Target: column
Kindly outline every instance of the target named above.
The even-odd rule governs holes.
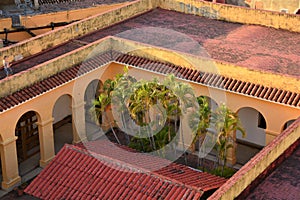
[[[233,145],[233,147],[228,149],[227,150],[227,164],[233,165],[232,166],[236,164],[236,145]]]
[[[74,105],[72,105],[72,118],[73,136],[73,143],[76,143],[83,142],[87,141],[86,131],[85,122],[85,109],[84,107],[85,103],[84,101],[79,103],[74,103]]]
[[[227,164],[233,165],[232,166],[236,164],[236,144],[237,146],[236,141],[236,132],[233,132],[235,133],[231,133],[233,134],[233,138],[234,138],[233,144],[231,148],[227,149],[227,157],[226,155],[227,160]]]
[[[19,177],[18,166],[17,156],[16,143],[17,137],[15,136],[11,138],[10,138],[5,141],[0,143],[1,158],[2,172],[3,179],[2,184],[2,189],[7,190],[8,190],[17,185],[20,184],[21,180],[20,175]]]
[[[39,9],[39,5],[38,0],[34,0],[34,7],[35,9]]]
[[[40,165],[41,167],[45,167],[55,156],[54,144],[53,125],[53,118],[50,119],[45,121],[40,122],[42,123],[37,123],[39,131],[40,151],[41,158],[40,161]]]
[[[276,132],[271,130],[266,130],[268,129],[265,130],[266,136],[266,144],[264,145],[267,145],[276,137],[280,134],[280,132]]]
[[[184,151],[188,150],[192,150],[190,147],[192,143],[193,139],[193,135],[192,130],[189,125],[189,117],[192,112],[196,112],[194,110],[189,108],[187,111],[187,112],[180,116],[180,122],[181,120],[180,127],[178,128],[182,129],[176,133],[179,134],[179,141],[177,146],[179,149],[180,150]]]
[[[111,105],[108,105],[104,112],[102,114],[102,122],[101,127],[104,132],[107,132],[112,126],[113,128],[115,124],[114,123],[114,117],[112,113],[112,109]]]

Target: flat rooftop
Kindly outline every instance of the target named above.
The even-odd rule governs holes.
[[[113,35],[153,45],[167,48],[197,55],[210,57],[217,60],[224,61],[256,70],[260,70],[282,75],[287,75],[300,78],[300,49],[298,46],[300,43],[300,33],[296,33],[283,30],[253,25],[247,25],[225,22],[177,12],[160,9],[156,9],[137,17],[123,22],[119,24],[80,38],[80,40],[91,42],[107,35]],[[152,27],[152,29],[147,29],[147,27]]]
[[[255,199],[281,199],[290,200],[299,199],[300,191],[299,183],[300,177],[300,146],[298,146],[294,153],[290,156],[276,169],[263,181],[256,187],[246,199],[248,200]]]
[[[252,69],[290,77],[300,78],[300,33],[253,25],[246,25],[215,20],[197,16],[157,8],[136,17],[129,19],[117,24],[91,33],[75,39],[81,41],[80,45],[72,40],[64,44],[50,49],[33,56],[29,60],[19,61],[15,68],[22,70],[26,69],[49,60],[78,48],[87,43],[95,41],[106,36],[111,35],[153,45],[192,54],[211,58]],[[2,79],[5,74],[1,74]]]
[[[49,13],[65,11],[69,10],[73,10],[92,7],[94,6],[114,4],[133,1],[134,0],[87,0],[65,1],[65,2],[61,0],[61,2],[59,3],[48,3],[51,2],[58,2],[54,0],[40,0],[40,8],[36,10],[36,9],[29,7],[25,8],[27,9],[17,7],[16,4],[6,5],[0,5],[0,9],[1,9],[3,13],[0,17],[1,18],[5,18],[10,17],[14,15],[37,15]]]

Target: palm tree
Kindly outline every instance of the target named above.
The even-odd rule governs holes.
[[[217,136],[217,143],[218,159],[218,163],[221,159],[223,161],[222,166],[222,175],[226,164],[227,158],[227,151],[229,148],[233,148],[235,145],[235,134],[236,130],[239,130],[242,134],[244,138],[245,134],[245,130],[242,128],[241,123],[236,113],[235,113],[228,108],[225,104],[221,104],[216,110],[215,113],[212,113],[212,121],[214,125],[218,135]]]
[[[130,118],[128,109],[126,104],[129,98],[132,93],[133,88],[132,88],[134,83],[136,82],[136,79],[128,75],[128,66],[124,66],[124,74],[121,76],[117,76],[116,79],[116,84],[114,89],[112,92],[112,98],[111,102],[114,106],[116,108],[117,114],[121,117],[119,117],[121,124],[118,124],[122,130],[126,133],[125,136],[127,141],[127,145],[128,145],[130,141],[128,133],[134,130],[128,127],[129,121]]]
[[[176,97],[178,100],[176,105],[176,109],[179,109],[175,112],[177,116],[182,116],[188,114],[188,109],[190,108],[198,110],[198,105],[196,99],[194,95],[194,92],[191,86],[188,84],[181,82],[175,80],[175,76],[173,75],[168,75],[164,82],[164,85],[168,85],[173,93]],[[179,130],[182,143],[182,148],[184,152],[185,146],[185,142],[182,128],[183,126],[182,121],[182,117],[180,121],[179,119]],[[196,124],[190,124],[190,127],[193,131],[195,125]],[[185,152],[184,155],[185,162],[187,165],[187,158]]]
[[[118,143],[120,144],[120,140],[119,140],[109,119],[106,112],[109,107],[110,104],[111,106],[111,94],[115,87],[116,83],[117,82],[111,79],[107,79],[104,83],[103,86],[103,90],[99,97],[93,101],[93,107],[91,107],[90,111],[92,115],[92,117],[97,123],[101,124],[102,122],[102,117],[103,115],[108,122],[110,127]]]
[[[199,105],[198,113],[196,111],[190,120],[190,123],[197,123],[197,126],[194,126],[193,132],[194,134],[192,145],[195,145],[198,140],[198,146],[199,144],[198,153],[198,165],[202,165],[203,167],[203,158],[205,154],[205,152],[203,152],[204,148],[201,148],[202,146],[207,133],[207,129],[209,128],[210,124],[211,111],[207,97],[203,96],[200,96],[196,98]]]
[[[150,110],[153,105],[157,104],[161,95],[159,90],[160,86],[157,80],[155,78],[154,80],[150,82],[141,80],[134,85],[135,90],[133,94],[129,100],[129,110],[133,119],[137,121],[138,123],[144,130],[148,135],[148,137],[152,150],[156,150],[156,147],[155,138],[153,135],[153,131],[151,127]]]

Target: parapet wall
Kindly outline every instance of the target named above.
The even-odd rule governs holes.
[[[43,26],[50,25],[51,22],[69,22],[77,20],[79,20],[96,15],[105,11],[113,9],[121,6],[126,4],[128,3],[120,3],[116,4],[106,5],[101,5],[93,7],[80,9],[76,10],[70,10],[57,12],[45,13],[47,14],[31,15],[21,16],[21,24],[27,28],[34,28],[38,26]],[[4,31],[4,28],[11,29],[12,22],[11,18],[0,18],[0,31]]]
[[[199,70],[204,72],[208,72],[239,80],[276,88],[286,90],[286,85],[289,84],[289,91],[293,92],[300,93],[300,80],[292,77],[283,76],[266,72],[257,71],[243,67],[238,66],[230,63],[212,59],[208,58],[204,58],[184,53],[149,45],[134,41],[128,40],[122,38],[112,37],[112,46],[113,50],[120,52],[127,53],[141,57],[147,58],[151,60],[156,60],[166,62],[185,67]]]
[[[189,14],[197,15],[215,19],[238,23],[259,25],[276,28],[277,29],[283,29],[295,32],[300,32],[300,15],[288,14],[279,12],[271,11],[260,10],[248,8],[229,5],[223,4],[214,3],[198,0],[160,0],[160,7],[164,9],[177,11]]]
[[[109,51],[111,47],[111,40],[106,38],[102,39],[94,42],[83,47],[77,49],[68,53],[55,58],[44,63],[40,64],[21,72],[14,75],[8,79],[4,80],[4,79],[0,81],[0,97],[8,95],[34,83],[40,81],[44,79],[60,72],[75,65],[83,62],[90,57],[95,53],[99,53]]]
[[[4,79],[0,81],[0,97],[9,94],[59,72],[83,61],[87,58],[90,52],[95,51],[95,48],[100,51],[107,51],[111,49],[116,51],[150,59],[174,64],[180,66],[199,70],[204,72],[208,72],[239,80],[276,88],[286,90],[286,84],[288,84],[291,92],[300,93],[300,81],[295,78],[282,76],[270,73],[252,70],[245,67],[236,66],[232,64],[215,60],[193,56],[193,55],[166,49],[145,44],[111,36],[99,40],[53,59],[17,74],[8,79]]]
[[[21,25],[27,28],[34,28],[46,26],[50,26],[51,22],[56,23],[66,22],[69,23],[87,18],[107,11],[113,9],[120,7],[127,4],[128,2],[123,3],[114,4],[106,5],[101,5],[94,7],[85,8],[76,10],[72,10],[56,12],[46,13],[47,14],[21,16]],[[32,36],[25,31],[19,32],[10,32],[7,36],[9,41],[15,41],[20,42],[32,38]],[[0,18],[0,31],[3,32],[5,27],[9,31],[17,29],[12,28],[12,22],[11,18]],[[44,34],[51,31],[51,28],[42,28],[44,29],[31,30],[34,34],[39,35]],[[0,34],[0,38],[5,38],[5,33]],[[57,27],[54,28],[57,29]]]
[[[155,7],[151,0],[136,0],[138,1],[129,2],[123,6],[118,8],[115,8],[99,14],[57,29],[47,33],[38,36],[5,48],[0,49],[0,57],[3,57],[3,55],[10,55],[11,57],[21,55],[24,57],[30,56],[43,50],[65,42],[69,40],[77,37],[91,32],[114,24],[135,16],[143,13]]]
[[[267,170],[268,167],[272,165],[276,160],[286,152],[287,154],[292,152],[289,152],[289,148],[292,148],[295,143],[299,141],[300,135],[300,118],[299,118],[282,133],[278,136],[268,145],[255,156],[235,174],[222,186],[211,196],[208,198],[209,200],[224,199],[224,200],[233,199],[237,197],[258,177]]]

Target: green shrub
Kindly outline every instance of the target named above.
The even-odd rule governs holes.
[[[219,176],[221,176],[225,178],[229,178],[237,171],[233,169],[228,167],[224,167],[224,170],[222,174],[222,167],[220,167],[222,166],[218,167],[210,171],[209,173]]]

